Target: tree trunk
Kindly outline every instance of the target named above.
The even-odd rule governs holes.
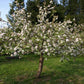
[[[41,78],[40,77],[43,67],[43,63],[44,59],[42,55],[41,54],[39,62],[39,66],[37,74],[37,78]]]

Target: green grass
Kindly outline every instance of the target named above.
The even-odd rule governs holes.
[[[35,78],[38,68],[39,61],[39,57],[32,54],[27,56],[25,56],[21,59],[13,60],[5,60],[4,57],[0,57],[0,84],[84,84],[84,57],[81,57],[77,58],[75,62],[71,61],[70,62],[64,61],[65,62],[60,62],[60,58],[54,57],[51,58],[50,56],[47,61],[45,59],[44,61],[44,65],[42,75],[41,73],[41,78],[38,78],[40,79]]]

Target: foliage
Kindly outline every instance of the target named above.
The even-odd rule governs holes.
[[[35,24],[37,21],[37,16],[39,12],[39,7],[38,9],[37,5],[35,1],[32,1],[28,0],[26,4],[26,14],[30,12],[31,13],[30,22],[31,20],[32,24]],[[28,19],[30,18],[25,18]]]
[[[53,55],[59,54],[63,56],[69,56],[67,55],[75,56],[79,54],[83,54],[81,53],[83,50],[81,44],[82,42],[83,44],[82,38],[81,40],[80,35],[75,32],[74,34],[72,31],[73,29],[77,30],[77,26],[73,26],[73,28],[70,28],[70,23],[73,23],[70,20],[66,21],[65,21],[62,23],[54,23],[52,22],[59,18],[56,18],[58,17],[53,15],[53,21],[51,22],[49,22],[49,18],[48,20],[47,15],[51,13],[54,9],[53,5],[52,7],[53,1],[51,0],[49,5],[47,6],[43,5],[45,6],[39,8],[39,12],[38,19],[39,24],[34,25],[34,26],[32,25],[30,20],[26,21],[26,17],[25,10],[24,8],[20,10],[16,10],[12,16],[14,18],[14,22],[16,22],[12,24],[14,24],[14,30],[12,31],[11,29],[7,29],[7,30],[3,35],[3,32],[1,32],[2,34],[0,35],[4,37],[1,37],[1,43],[5,43],[1,46],[5,46],[3,47],[5,48],[1,47],[1,49],[0,53],[4,52],[4,50],[7,54],[11,54],[11,56],[16,55],[23,53],[28,53],[32,52],[37,54],[39,55],[43,54],[50,55],[52,54]],[[31,16],[31,14],[29,13],[27,13],[27,17],[30,18]],[[17,31],[17,29],[19,29],[20,27],[20,31]],[[10,33],[5,33],[8,31]]]
[[[84,19],[83,21],[84,17],[84,4],[83,6],[84,2],[83,0],[73,0],[75,1],[71,0],[61,0],[61,5],[63,5],[65,9],[65,16],[67,16],[67,18],[73,20],[74,17],[76,19],[76,23],[79,24],[84,23]]]

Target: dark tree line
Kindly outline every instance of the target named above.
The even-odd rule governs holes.
[[[70,17],[71,21],[74,17],[76,19],[76,23],[84,23],[84,0],[60,0],[61,4],[64,6],[65,14],[63,15],[68,16],[65,18],[69,19]]]

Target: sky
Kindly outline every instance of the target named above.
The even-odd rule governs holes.
[[[0,18],[1,18],[6,21],[7,21],[6,14],[8,14],[8,12],[10,9],[9,3],[10,3],[14,0],[0,0],[0,13],[1,11]],[[26,2],[27,0],[24,1]]]
[[[0,0],[0,12],[1,12],[0,16],[3,20],[7,21],[6,14],[8,14],[8,12],[10,9],[9,3],[10,3],[14,0]],[[26,1],[28,0],[24,0]]]
[[[6,16],[7,13],[8,15],[9,8],[10,10],[9,3],[11,3],[12,0],[1,0],[0,3],[0,9],[1,15],[0,16],[2,19],[7,21]]]

